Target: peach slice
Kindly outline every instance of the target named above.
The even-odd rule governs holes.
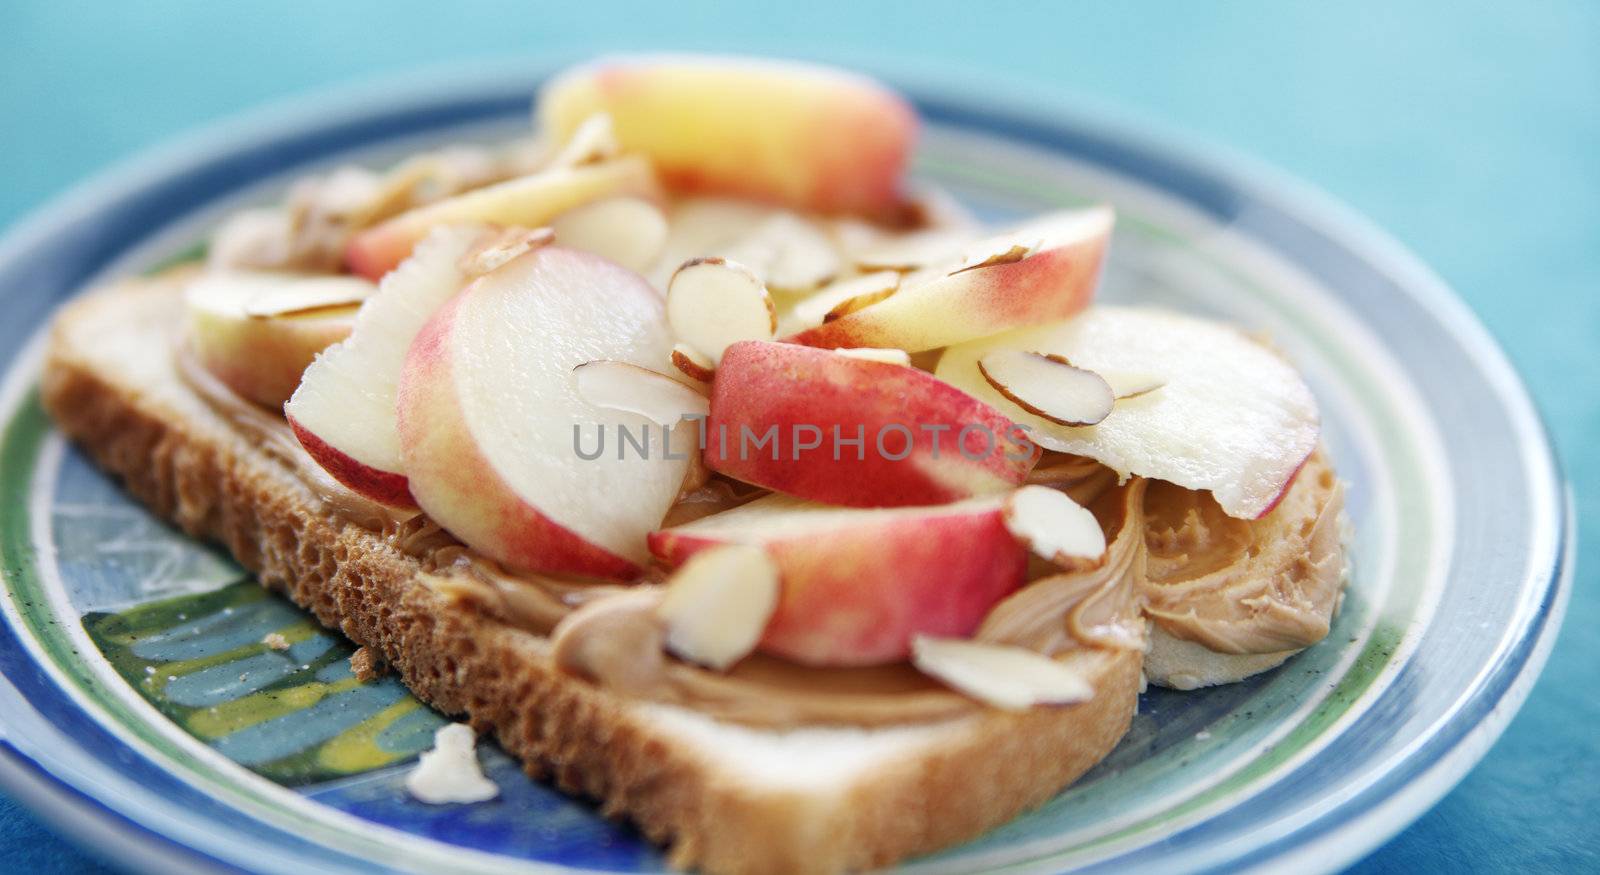
[[[462,288],[467,278],[459,263],[487,237],[486,229],[476,226],[448,226],[435,229],[399,268],[385,276],[377,292],[360,308],[349,339],[328,349],[311,364],[284,409],[289,424],[305,450],[340,483],[373,500],[400,507],[414,506],[403,471],[394,404],[400,372],[412,339],[435,310]]]
[[[570,70],[545,86],[537,105],[542,124],[559,142],[568,139],[583,121],[598,112],[609,113],[622,148],[649,156],[670,188],[685,193],[721,194],[772,202],[807,211],[890,215],[901,203],[901,182],[917,133],[916,112],[903,98],[872,79],[811,64],[735,58],[657,56],[609,59]]]
[[[859,346],[894,347],[916,352],[968,341],[1031,324],[1058,320],[1082,310],[1092,298],[1115,217],[1108,206],[1051,214],[988,239],[972,243],[938,267],[926,267],[906,277],[893,295],[787,338],[791,342],[820,347]]]
[[[657,613],[666,627],[666,648],[683,659],[721,671],[753,652],[779,602],[779,570],[771,558],[760,548],[743,544],[714,545],[689,558],[669,580]]]
[[[480,223],[534,228],[548,224],[552,219],[576,207],[597,200],[624,195],[648,198],[658,197],[657,183],[649,163],[639,156],[630,156],[595,164],[555,167],[474,190],[407,211],[353,236],[345,249],[345,262],[353,272],[376,280],[400,263],[432,228],[441,224]]]
[[[667,220],[661,209],[649,200],[636,197],[617,197],[585,204],[558,216],[550,224],[560,245],[595,253],[637,272],[644,270],[654,263],[664,248],[668,232]]]
[[[872,665],[903,660],[909,655],[912,638],[920,634],[964,636],[973,632],[989,609],[1023,582],[1027,554],[1003,523],[1001,498],[983,497],[945,505],[881,509],[837,508],[778,494],[650,535],[650,550],[669,565],[678,565],[728,544],[758,545],[772,557],[782,577],[782,597],[761,641],[761,650],[811,665]]]
[[[668,285],[667,314],[671,326],[679,340],[716,365],[728,345],[743,340],[771,340],[776,330],[776,312],[772,299],[760,278],[742,264],[719,257],[706,257],[688,261],[674,273]]]
[[[1230,516],[1255,519],[1271,508],[1317,443],[1320,427],[1316,402],[1301,376],[1284,358],[1236,328],[1212,321],[1157,309],[1096,307],[1070,320],[1015,331],[946,349],[936,369],[937,376],[1010,414],[1029,429],[1029,437],[1045,448],[1095,459],[1123,476],[1144,476],[1211,493]],[[1159,390],[1117,401],[1113,412],[1095,426],[1078,429],[1032,415],[1008,400],[985,379],[978,364],[994,351],[1024,349],[1063,356],[1075,364],[1102,374],[1139,373],[1164,382]]]
[[[784,343],[749,341],[728,346],[715,375],[705,443],[706,466],[739,480],[813,500],[856,507],[935,504],[1000,491],[1022,484],[1039,453],[1010,421],[991,406],[915,368]]]
[[[628,580],[637,576],[646,557],[645,536],[658,526],[680,490],[693,452],[693,423],[667,430],[641,414],[601,407],[584,396],[574,369],[588,361],[607,360],[645,367],[665,361],[672,345],[660,296],[641,277],[599,256],[557,246],[535,248],[468,286],[436,312],[412,342],[402,371],[396,404],[403,469],[417,503],[434,520],[473,549],[516,569]]]
[[[350,335],[358,303],[373,292],[374,285],[358,278],[238,271],[201,273],[185,290],[186,340],[196,362],[234,392],[258,404],[278,409],[289,398],[317,353]]]
[[[1038,705],[1065,705],[1086,701],[1094,696],[1092,685],[1075,666],[1025,648],[957,639],[943,639],[924,636],[914,642],[913,664],[922,672],[979,701],[1007,710],[1022,710]]]
[[[1061,425],[1076,426],[1093,425],[1103,420],[1112,410],[1116,397],[1110,384],[1098,374],[1075,366],[1060,356],[1008,349],[991,352],[978,361],[978,367],[987,382],[1003,396],[1029,413]]]

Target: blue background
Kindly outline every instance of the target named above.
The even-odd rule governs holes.
[[[0,5],[0,226],[7,226],[83,177],[125,156],[223,116],[329,85],[447,64],[646,48],[882,57],[1052,84],[1068,99],[1250,153],[1303,177],[1375,219],[1441,273],[1483,318],[1527,379],[1554,432],[1577,495],[1581,559],[1571,608],[1551,662],[1521,713],[1480,766],[1436,808],[1357,867],[1360,872],[1600,870],[1600,694],[1593,686],[1600,661],[1600,600],[1587,561],[1600,545],[1600,137],[1600,4],[1580,2],[1389,2],[1188,4],[939,2],[881,5],[864,0],[728,5],[677,2],[528,4],[455,2],[448,9],[392,2],[165,3],[113,4],[11,0]],[[48,833],[29,814],[0,798],[0,871],[92,872],[102,865]]]

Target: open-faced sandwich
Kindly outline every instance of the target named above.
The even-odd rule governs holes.
[[[538,95],[536,137],[513,145],[443,148],[381,171],[348,167],[296,184],[282,204],[239,213],[214,231],[206,259],[85,295],[56,318],[42,395],[59,426],[140,499],[190,533],[220,542],[261,579],[354,640],[363,672],[395,671],[420,698],[496,740],[537,776],[633,822],[679,865],[717,873],[834,872],[878,866],[965,840],[1051,797],[1105,756],[1126,731],[1144,682],[1186,689],[1233,681],[1273,667],[1326,635],[1343,586],[1341,487],[1320,444],[1317,403],[1283,355],[1239,328],[1167,310],[1092,305],[1115,220],[1108,206],[1078,207],[985,229],[948,197],[907,183],[918,118],[905,100],[868,78],[803,65],[700,58],[609,60],[559,76]],[[428,800],[482,798],[456,726],[411,783]]]

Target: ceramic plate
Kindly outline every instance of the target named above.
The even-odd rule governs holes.
[[[1570,566],[1570,514],[1547,441],[1523,388],[1482,328],[1434,276],[1366,225],[1262,171],[1035,99],[1004,104],[960,86],[891,74],[918,102],[929,124],[915,169],[995,220],[1067,204],[1110,200],[1120,213],[1103,296],[1214,314],[1269,333],[1303,369],[1322,403],[1327,444],[1350,488],[1354,577],[1330,637],[1277,670],[1225,689],[1147,692],[1127,738],[1101,765],[1051,802],[973,842],[906,864],[907,872],[1238,870],[1265,865],[1331,870],[1370,850],[1438,799],[1490,745],[1529,689],[1558,627]],[[293,176],[349,160],[383,162],[428,144],[502,139],[525,131],[536,76],[525,72],[419,88],[394,84],[239,123],[98,180],[24,225],[0,244],[0,349],[15,350],[0,396],[0,608],[0,783],[63,829],[129,866],[164,871],[232,868],[268,872],[659,870],[663,857],[631,831],[525,777],[496,750],[481,754],[501,798],[473,806],[426,807],[403,793],[403,773],[442,720],[391,679],[362,685],[348,672],[349,644],[255,584],[223,554],[176,534],[127,499],[49,426],[35,392],[42,325],[60,301],[105,278],[146,271],[189,253],[227,210],[276,197]],[[275,630],[293,644],[281,653],[258,643]]]

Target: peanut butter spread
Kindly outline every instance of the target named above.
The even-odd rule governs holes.
[[[1141,593],[1146,615],[1164,631],[1221,653],[1254,654],[1304,648],[1326,636],[1342,587],[1345,561],[1341,541],[1343,490],[1320,449],[1309,459],[1277,506],[1258,521],[1227,517],[1210,495],[1152,481],[1147,492],[1145,524],[1146,562]]]
[[[1021,646],[1088,666],[1113,651],[1146,647],[1146,616],[1167,632],[1224,653],[1254,653],[1305,647],[1325,635],[1342,584],[1341,489],[1320,453],[1310,460],[1276,510],[1257,522],[1228,518],[1206,494],[1136,478],[1119,485],[1115,473],[1087,459],[1048,453],[1030,479],[1063,490],[1093,511],[1107,534],[1108,555],[1094,568],[1069,574],[1036,560],[1025,586],[995,606],[974,635],[978,640]],[[237,397],[178,349],[179,376],[220,415],[298,478],[330,514],[379,533],[392,547],[420,560],[424,585],[535,636],[561,669],[635,698],[683,704],[722,719],[758,726],[833,724],[871,726],[932,721],[973,713],[982,706],[903,664],[862,668],[812,668],[757,653],[719,674],[669,657],[661,645],[663,630],[654,610],[661,593],[659,576],[629,585],[514,573],[471,551],[419,512],[394,509],[365,499],[336,482],[305,453],[280,415]],[[677,524],[734,506],[763,492],[717,477],[691,477],[666,523]]]

